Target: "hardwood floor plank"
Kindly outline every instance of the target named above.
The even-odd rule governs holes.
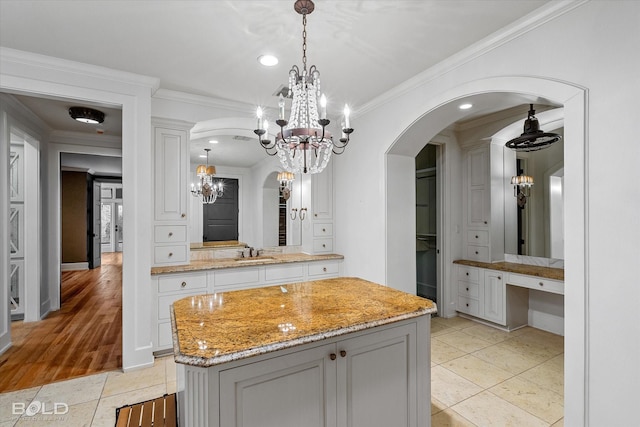
[[[0,356],[0,392],[7,392],[101,372],[119,369],[122,363],[122,253],[104,253],[101,267],[91,270],[61,272],[61,309],[38,322],[12,322],[13,346]]]

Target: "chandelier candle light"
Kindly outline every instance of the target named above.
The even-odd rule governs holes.
[[[200,180],[197,186],[191,183],[191,192],[194,197],[200,197],[203,204],[213,204],[218,198],[223,196],[223,182],[221,180],[216,183],[213,182],[213,177],[215,176],[216,172],[215,166],[209,166],[208,162],[209,148],[205,148],[207,159],[206,165],[198,165],[196,169],[196,174]]]
[[[516,176],[511,176],[511,183],[514,187],[514,195],[517,199],[518,206],[522,208],[525,206],[528,198],[531,194],[531,188],[534,184],[533,177],[525,175],[520,175]]]
[[[258,106],[257,113],[257,127],[254,131],[261,145],[269,155],[273,156],[277,154],[284,169],[293,173],[321,173],[329,162],[332,153],[342,154],[349,141],[350,135],[353,131],[349,121],[350,109],[345,105],[341,139],[334,141],[332,135],[326,128],[331,122],[326,118],[327,110],[327,99],[320,89],[320,73],[314,64],[307,69],[306,46],[306,31],[307,15],[313,12],[315,6],[312,0],[297,0],[294,5],[296,12],[302,15],[303,29],[302,35],[303,41],[302,72],[296,64],[289,70],[289,84],[288,97],[292,97],[290,119],[285,121],[285,99],[281,93],[278,104],[279,116],[275,123],[281,128],[273,142],[268,137],[268,121],[263,119],[263,110]]]
[[[285,201],[290,198],[292,188],[292,184],[295,179],[295,175],[293,173],[284,171],[286,172],[279,172],[277,176],[277,180],[280,184],[279,187],[280,193]]]

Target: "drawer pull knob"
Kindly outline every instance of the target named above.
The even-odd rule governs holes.
[[[341,350],[340,352],[340,356],[342,357],[346,357],[346,352],[345,350]]]
[[[322,244],[322,247],[325,248],[326,248],[326,244]]]
[[[540,287],[541,286],[544,286],[544,283],[543,282],[539,282]]]
[[[466,303],[466,307],[469,307],[469,305],[470,304]]]
[[[478,254],[480,253],[477,251],[475,251],[476,256]]]
[[[475,238],[478,239],[479,237],[480,236],[476,235]]]
[[[488,222],[486,221],[484,221],[484,224],[488,224]]]
[[[185,212],[184,214],[183,212],[181,215],[182,218],[185,218],[186,216]]]
[[[323,227],[322,232],[326,232],[326,229],[324,228]]]
[[[469,291],[469,288],[467,286],[466,291]]]
[[[325,267],[324,266],[322,270],[324,271],[322,272],[325,272],[327,271],[327,268]]]
[[[174,256],[173,255],[173,253],[171,252],[167,255],[170,257]]]
[[[168,236],[171,237],[173,236],[173,233],[171,232],[169,232]]]
[[[337,355],[335,353],[331,353],[329,356],[331,360],[336,360]]]
[[[500,280],[501,280],[501,276],[498,276],[497,279]]]
[[[186,287],[187,284],[186,281],[184,281],[181,283],[181,287],[184,287],[182,288]]]
[[[470,273],[466,272],[466,276],[469,276],[469,274]]]

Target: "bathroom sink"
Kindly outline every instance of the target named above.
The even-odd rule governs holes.
[[[259,256],[261,257],[247,258],[241,258],[235,259],[235,262],[243,264],[259,263],[261,262],[274,260],[274,258],[273,257],[263,256]]]

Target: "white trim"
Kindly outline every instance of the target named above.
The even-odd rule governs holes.
[[[529,32],[551,20],[572,10],[590,0],[563,0],[550,2],[511,24],[475,43],[419,74],[371,100],[353,111],[352,116],[357,117],[372,111],[389,102],[428,83],[457,68],[483,55],[520,36]]]
[[[75,263],[62,263],[61,266],[61,271],[72,271],[83,270],[87,270],[89,269],[88,264],[88,262],[79,262]]]

